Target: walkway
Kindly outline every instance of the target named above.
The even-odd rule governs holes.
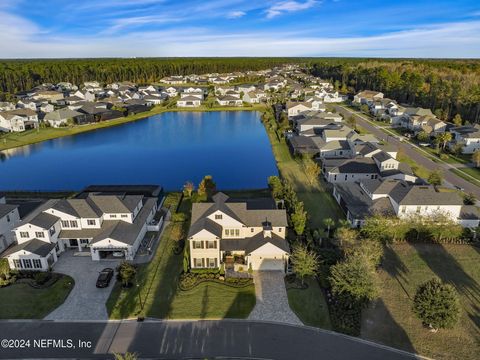
[[[116,279],[112,279],[108,288],[96,288],[96,282],[99,272],[103,269],[108,267],[114,269],[122,260],[112,260],[92,261],[91,256],[73,256],[74,252],[67,250],[65,253],[61,254],[57,262],[54,266],[54,271],[71,276],[75,281],[75,285],[65,302],[51,313],[45,317],[45,320],[107,320],[108,316],[105,304],[110,294]]]
[[[302,323],[289,307],[283,272],[279,271],[255,271],[253,276],[255,285],[256,298],[257,298],[255,306],[248,318],[250,320],[272,321],[296,325],[302,325]]]

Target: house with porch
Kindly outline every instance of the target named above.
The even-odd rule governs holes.
[[[76,252],[86,252],[94,260],[113,258],[133,260],[147,231],[153,224],[153,219],[157,210],[158,198],[148,197],[141,195],[116,195],[89,193],[85,198],[63,199],[49,200],[27,215],[13,230],[17,243],[8,248],[2,256],[8,259],[11,269],[47,271],[54,265],[63,252],[70,249]],[[158,222],[154,227],[158,228]]]
[[[237,270],[243,269],[262,270],[274,270],[285,271],[290,254],[290,249],[286,237],[287,218],[286,211],[277,208],[275,202],[271,199],[261,199],[235,200],[220,192],[213,196],[213,202],[203,203],[194,203],[192,209],[191,224],[188,235],[188,244],[190,252],[190,265],[192,269],[205,268],[218,268],[225,264],[226,268]]]

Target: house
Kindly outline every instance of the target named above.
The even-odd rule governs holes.
[[[241,99],[245,102],[252,104],[259,103],[264,100],[266,99],[266,95],[263,91],[257,90],[254,91],[244,92],[243,99]]]
[[[434,114],[428,109],[417,107],[416,108],[410,107],[411,108],[406,108],[402,115],[392,118],[392,123],[394,126],[398,126],[406,128],[414,132],[424,131],[431,135],[435,135],[445,131],[447,125],[442,121],[436,118]]]
[[[17,240],[16,244],[10,247],[4,252],[3,257],[7,258],[11,268],[19,270],[33,270],[46,271],[53,266],[62,252],[69,250],[89,253],[93,261],[109,258],[123,258],[127,260],[133,260],[148,228],[157,210],[157,199],[140,195],[113,195],[90,194],[84,199],[63,199],[49,200],[29,214],[13,229]]]
[[[462,147],[462,153],[467,154],[473,154],[475,151],[480,150],[480,124],[476,124],[472,126],[471,125],[465,126],[455,127],[450,129],[453,138],[449,146],[451,148],[458,144]]]
[[[9,102],[0,102],[0,111],[5,111],[14,110],[16,108],[14,103]]]
[[[181,93],[180,95],[180,99],[176,101],[177,107],[198,107],[201,105],[203,98],[203,92],[201,93]]]
[[[0,131],[13,132],[21,132],[26,130],[38,127],[38,114],[34,111],[28,108],[18,109],[8,111],[0,112]]]
[[[45,91],[39,91],[35,93],[36,94],[31,97],[36,100],[40,99],[44,99],[50,102],[56,103],[59,100],[63,100],[64,96],[63,92],[56,91],[52,90],[49,90]]]
[[[168,76],[170,77],[165,77],[161,79],[161,82],[168,84],[173,84],[171,85],[180,84],[186,83],[186,81],[183,76]]]
[[[81,121],[77,120],[83,118],[85,115],[79,112],[72,110],[68,108],[64,108],[57,110],[53,111],[45,115],[44,120],[46,122],[51,126],[57,128],[61,126],[66,125],[70,119],[76,123],[81,123]]]
[[[354,98],[353,102],[360,105],[365,104],[369,105],[370,104],[377,100],[384,98],[384,94],[380,92],[368,90],[366,90],[360,92],[354,96]]]
[[[19,100],[16,105],[16,108],[21,109],[30,109],[34,111],[38,110],[37,109],[37,105],[34,101],[24,99],[26,100]]]
[[[0,204],[0,254],[14,242],[14,235],[12,231],[15,226],[20,222],[20,217],[18,209],[18,205],[7,204],[2,201]]]
[[[261,270],[274,270],[285,271],[290,254],[289,246],[286,240],[286,234],[287,220],[286,211],[277,209],[273,199],[233,200],[223,193],[218,193],[213,196],[213,202],[203,203],[194,203],[192,209],[191,225],[188,234],[188,240],[190,252],[190,265],[192,269],[205,268],[218,268],[224,264],[226,268]]]
[[[456,192],[437,192],[432,185],[413,185],[401,180],[386,180],[374,179],[372,180],[362,180],[350,183],[335,184],[333,193],[334,197],[347,215],[347,219],[353,227],[362,227],[367,217],[380,213],[405,218],[411,216],[430,216],[441,214],[466,227],[477,227],[479,223],[478,210],[472,210],[470,206],[463,205],[463,198]]]
[[[302,133],[314,129],[320,129],[325,128],[332,124],[340,126],[343,119],[341,115],[328,112],[316,112],[310,115],[304,113],[299,115],[292,118],[293,125],[297,133]]]
[[[293,117],[298,115],[304,112],[313,110],[318,111],[325,111],[326,109],[324,105],[323,105],[321,101],[315,101],[295,102],[289,101],[286,106],[287,110],[288,118]]]
[[[43,113],[49,113],[55,110],[55,108],[52,104],[48,103],[42,103],[39,108],[39,110]]]
[[[224,106],[242,106],[243,104],[243,102],[241,98],[233,95],[227,95],[223,96],[217,96],[216,101],[219,105]]]

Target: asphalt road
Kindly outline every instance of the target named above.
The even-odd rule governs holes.
[[[452,167],[450,165],[442,163],[438,163],[421,154],[408,142],[402,142],[390,135],[388,135],[380,129],[364,119],[363,117],[352,111],[337,105],[335,107],[338,113],[342,114],[346,118],[354,115],[358,124],[369,132],[370,132],[378,138],[383,139],[390,144],[395,146],[395,147],[403,149],[404,153],[418,164],[424,167],[430,171],[437,170],[441,170],[443,174],[444,180],[452,185],[463,188],[466,193],[473,193],[477,199],[480,199],[480,187],[471,183],[449,171]]]
[[[308,327],[239,320],[221,320],[216,321],[148,321],[140,323],[134,321],[112,322],[66,322],[30,321],[26,322],[0,321],[0,358],[16,359],[35,358],[66,358],[99,359],[112,358],[104,354],[134,352],[141,358],[174,359],[234,358],[239,359],[289,359],[368,360],[384,359],[395,360],[414,359],[415,355],[339,334]],[[17,343],[5,343],[5,339],[10,340],[17,340]],[[30,340],[27,347],[26,340]]]

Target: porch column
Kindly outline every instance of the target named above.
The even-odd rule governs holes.
[[[79,252],[82,252],[81,241],[80,239],[77,239],[77,244]]]

